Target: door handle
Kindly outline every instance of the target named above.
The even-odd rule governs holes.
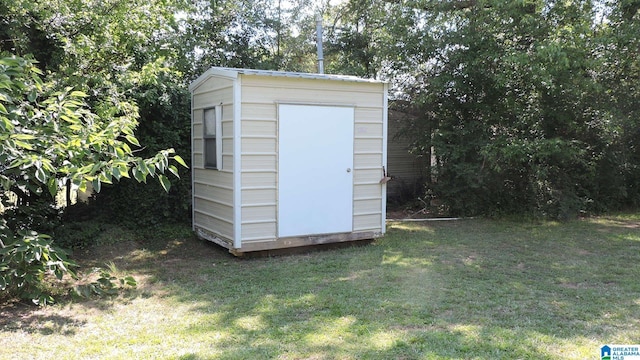
[[[351,172],[351,168],[347,168],[346,170],[349,174]]]

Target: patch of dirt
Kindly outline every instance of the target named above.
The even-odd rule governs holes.
[[[640,227],[640,222],[638,221],[618,221],[620,222],[616,222],[615,225],[625,228],[632,229],[639,229]]]
[[[398,208],[396,209],[388,209],[386,216],[388,220],[413,219],[422,219],[438,217],[440,215],[429,211],[425,209]]]
[[[446,212],[446,210],[437,199],[425,200],[418,197],[410,201],[406,201],[401,203],[397,202],[387,203],[387,219],[391,220],[406,219],[421,219],[445,217],[449,216]]]
[[[631,229],[640,229],[640,221],[628,219],[618,219],[614,218],[602,217],[603,221],[599,222],[606,226],[613,227],[617,227]],[[610,229],[603,228],[598,230],[601,232],[608,232]]]

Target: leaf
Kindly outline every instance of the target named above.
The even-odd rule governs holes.
[[[52,197],[55,197],[58,191],[57,181],[55,177],[50,177],[47,183],[48,187],[48,189]]]
[[[94,164],[90,172],[90,174],[96,174],[104,164],[101,162],[96,162],[98,163]]]
[[[172,174],[178,178],[180,178],[178,171],[178,170],[174,165],[170,165],[168,168],[168,169]]]
[[[0,125],[4,131],[9,131],[13,129],[13,125],[9,119],[5,117],[0,117]],[[2,105],[1,103],[0,106]]]
[[[69,123],[74,124],[78,122],[78,120],[70,117],[66,115],[60,115],[60,118],[65,121]]]
[[[130,143],[139,147],[141,145],[136,137],[131,135],[127,135],[126,137],[125,135],[126,140]]]
[[[160,174],[158,178],[162,186],[166,192],[170,192],[169,191],[171,187],[171,184],[167,177],[164,175]]]
[[[123,279],[124,281],[124,285],[126,285],[134,288],[137,287],[137,281],[131,276],[127,276]]]
[[[97,179],[92,180],[92,184],[95,191],[95,192],[99,193],[101,189],[101,180],[100,182],[99,178],[95,178]]]
[[[70,94],[71,97],[86,97],[89,96],[85,93],[81,91],[72,91]]]
[[[152,174],[150,175],[155,176],[156,172],[156,167],[151,164],[146,164],[146,161],[145,163],[145,167],[149,174]],[[149,166],[150,165],[152,166]]]
[[[164,173],[165,169],[165,165],[163,161],[158,161],[155,165],[158,169],[161,172],[159,173]]]
[[[35,101],[37,97],[37,92],[34,90],[32,90],[27,96],[28,101],[31,102],[35,102]]]
[[[29,143],[23,141],[17,140],[16,139],[15,144],[16,146],[27,150],[34,150],[33,146]]]
[[[127,178],[129,178],[130,177],[128,171],[129,173],[129,170],[126,164],[120,164],[119,167],[121,176]]]
[[[34,66],[34,67],[31,68],[31,71],[35,74],[39,75],[43,75],[43,72],[38,68]],[[38,76],[32,75],[32,79],[35,81],[40,78]]]
[[[134,177],[137,181],[142,183],[142,182],[146,183],[146,179],[147,173],[145,173],[141,171],[136,167],[135,167],[133,168],[132,169],[132,173]]]
[[[23,140],[32,140],[37,138],[33,135],[32,134],[16,133],[17,134],[12,134],[11,137],[12,139]]]
[[[0,103],[0,113],[7,114],[8,114],[8,113],[4,105]]]
[[[87,182],[83,180],[79,183],[78,190],[80,192],[86,192],[87,188]]]
[[[112,184],[111,178],[111,174],[105,173],[100,173],[98,177],[98,180],[104,183],[108,184]]]
[[[65,272],[67,271],[62,262],[58,262],[56,265],[59,267],[54,271],[54,274],[58,280],[62,280],[63,277]]]
[[[111,171],[112,176],[117,180],[115,181],[119,181],[121,177],[120,171],[117,167],[113,167],[115,168],[112,168],[112,173]]]
[[[36,169],[35,175],[36,179],[42,183],[46,183],[47,177],[47,175],[44,170],[41,167]]]
[[[185,162],[181,156],[177,155],[176,155],[172,158],[179,164],[186,168],[188,168],[187,164]]]

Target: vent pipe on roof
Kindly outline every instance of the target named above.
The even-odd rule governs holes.
[[[322,35],[323,31],[322,24],[322,16],[319,12],[316,16],[316,30],[317,34],[316,41],[317,43],[318,73],[324,74],[323,53],[323,42]]]

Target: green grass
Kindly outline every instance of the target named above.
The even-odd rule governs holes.
[[[154,235],[118,234],[120,240],[77,254],[89,265],[113,261],[122,272],[135,275],[140,287],[115,298],[63,303],[42,309],[7,306],[0,308],[0,358],[112,359],[149,358],[186,359],[597,359],[601,344],[640,344],[640,215],[626,215],[563,223],[531,223],[482,220],[389,224],[388,235],[367,246],[267,258],[237,259],[216,246],[190,237],[188,229],[167,229]]]

